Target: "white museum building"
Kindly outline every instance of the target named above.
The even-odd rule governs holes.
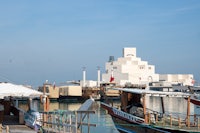
[[[157,82],[161,80],[164,81],[176,83],[181,83],[184,85],[188,85],[192,86],[194,84],[193,81],[193,75],[191,74],[183,74],[185,75],[179,74],[170,74],[160,75],[155,73],[155,66],[153,65],[149,65],[147,61],[142,61],[141,58],[137,57],[136,52],[136,48],[124,48],[123,51],[123,57],[121,57],[116,60],[115,61],[113,56],[110,56],[109,60],[110,61],[106,62],[105,67],[106,72],[102,74],[102,82],[110,82],[111,78],[117,85],[123,86],[127,83],[136,84],[143,84],[149,82]]]

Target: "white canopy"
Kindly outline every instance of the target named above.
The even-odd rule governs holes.
[[[167,97],[165,96],[174,97],[188,97],[192,95],[188,93],[178,92],[169,92],[159,91],[147,90],[141,89],[137,89],[133,88],[135,89],[127,88],[113,88],[113,89],[126,92],[137,94],[146,94],[150,96]]]
[[[17,97],[38,97],[44,93],[42,93],[40,92],[24,86],[22,85],[17,85],[10,83],[0,83],[0,99],[4,99],[3,98],[8,96]]]

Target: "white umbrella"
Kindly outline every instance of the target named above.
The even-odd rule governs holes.
[[[10,96],[15,97],[38,97],[44,93],[42,93],[36,90],[34,90],[30,88],[26,87],[22,85],[17,85],[10,83],[0,83],[0,99],[4,99],[2,98]]]

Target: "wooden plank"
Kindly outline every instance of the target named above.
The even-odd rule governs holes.
[[[3,133],[9,132],[10,133],[15,133],[17,132],[20,133],[18,132],[23,133],[38,133],[36,131],[30,128],[25,125],[8,125],[4,128],[3,129]]]

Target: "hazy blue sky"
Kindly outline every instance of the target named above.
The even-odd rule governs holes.
[[[11,1],[3,0],[0,3],[0,81],[11,81],[18,84],[28,84],[38,87],[47,79],[51,82],[61,83],[67,80],[77,80],[82,79],[82,67],[85,66],[87,71],[87,79],[97,80],[97,66],[100,66],[102,71],[105,72],[105,63],[112,54],[116,59],[122,56],[122,49],[125,47],[137,47],[137,55],[151,64],[156,66],[156,73],[189,74],[194,74],[195,79],[200,83],[200,0],[108,0],[17,0]]]

